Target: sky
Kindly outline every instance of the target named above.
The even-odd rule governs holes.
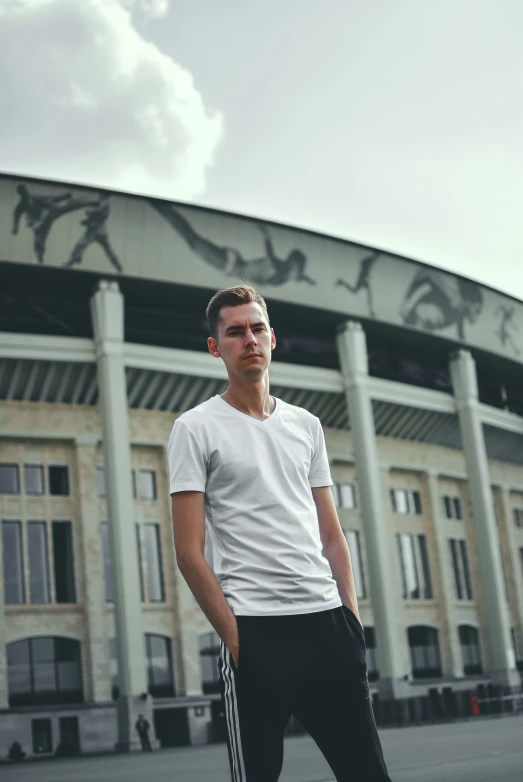
[[[323,232],[415,258],[464,275],[523,299],[523,3],[519,0],[367,0],[172,0],[0,0],[0,171],[103,186],[210,206]]]

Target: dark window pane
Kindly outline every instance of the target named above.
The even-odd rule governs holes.
[[[54,571],[55,583],[55,594],[57,603],[75,603],[76,599],[74,577],[74,561],[72,541],[72,531],[71,522],[65,521],[54,521],[52,526],[53,540]]]
[[[220,692],[219,681],[219,669],[218,664],[220,652],[220,640],[218,636],[214,631],[203,635],[199,637],[201,671],[202,677],[202,689],[205,694],[216,693]]]
[[[170,639],[162,636],[148,634],[146,637],[146,647],[148,667],[149,692],[154,696],[159,697],[167,697],[175,694],[174,689],[174,684],[172,672],[171,645]]]
[[[136,529],[137,551],[140,580],[141,601],[144,602],[145,598],[144,584],[143,569],[142,550],[140,534],[140,528],[138,524],[136,524]]]
[[[45,522],[29,522],[27,525],[27,538],[29,561],[30,585],[30,595],[31,603],[36,604],[43,604],[51,602],[50,601],[47,541],[47,531]]]
[[[455,518],[458,520],[462,520],[461,502],[459,498],[457,498],[457,497],[453,499],[454,507]]]
[[[106,496],[105,467],[97,467],[95,472],[96,482],[96,486],[97,496],[102,498]]]
[[[148,598],[150,602],[161,602],[165,601],[163,578],[161,555],[160,528],[158,524],[146,524],[144,528],[145,536],[145,543],[147,562],[147,576]]]
[[[55,660],[55,654],[54,637],[41,637],[39,638],[33,638],[31,642],[32,650],[33,663],[47,663]]]
[[[105,602],[113,602],[112,571],[112,565],[109,530],[109,526],[108,522],[102,522],[101,525],[102,560],[104,576],[105,594]]]
[[[458,541],[450,538],[449,542],[454,578],[456,595],[459,600],[463,599],[463,592],[458,550]]]
[[[31,693],[32,689],[31,676],[30,649],[28,640],[7,644],[8,687],[10,701],[20,695]]]
[[[42,465],[24,465],[24,475],[25,493],[29,495],[40,495],[44,494],[44,473]]]
[[[451,519],[452,517],[452,510],[451,501],[450,497],[446,496],[444,496],[444,500],[445,512],[446,518]]]
[[[439,647],[438,632],[433,628],[422,626],[416,626],[408,628],[408,638],[411,655],[412,672],[415,679],[426,678],[440,678],[442,674]]]
[[[48,717],[44,719],[34,719],[31,721],[32,731],[32,740],[33,754],[38,754],[51,753],[53,750],[51,721]]]
[[[468,559],[466,543],[464,540],[460,540],[460,550],[463,570],[465,593],[466,599],[473,599],[473,593],[470,573]]]
[[[137,496],[136,479],[136,472],[133,468],[131,472],[132,484],[132,488],[133,498],[135,498],[135,500]]]
[[[425,535],[419,535],[418,537],[419,549],[421,557],[424,585],[424,599],[432,599],[432,589],[430,569],[428,554]]]
[[[6,605],[21,604],[25,602],[22,543],[21,525],[20,522],[10,522],[4,521],[2,525],[3,560],[4,578],[4,600]]]
[[[0,464],[0,494],[19,494],[20,492],[19,470],[18,465],[10,464]]]
[[[390,490],[390,494],[391,504],[393,511],[393,512],[397,512],[396,494],[395,490],[391,489]]]
[[[146,470],[139,470],[139,476],[140,498],[143,499],[152,500],[156,499],[156,477],[154,471]]]
[[[414,490],[413,495],[415,513],[419,515],[422,514],[422,510],[421,497],[419,492]]]
[[[49,490],[51,495],[61,496],[65,496],[69,495],[69,474],[67,466],[49,466]]]

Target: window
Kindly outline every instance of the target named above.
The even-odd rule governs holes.
[[[19,468],[18,465],[14,464],[0,464],[0,494],[20,494]]]
[[[391,489],[390,494],[392,507],[394,512],[403,515],[421,515],[422,513],[421,497],[419,491],[410,491],[399,489]]]
[[[483,668],[481,660],[481,653],[479,639],[479,631],[474,627],[466,625],[460,625],[458,628],[463,660],[463,670],[465,675],[478,675],[483,673]]]
[[[140,470],[138,475],[139,481],[139,494],[141,499],[154,500],[157,498],[156,489],[156,476],[154,471],[148,470]]]
[[[134,499],[136,499],[137,495],[136,476],[136,470],[132,469],[131,471],[132,487],[132,494]]]
[[[522,577],[523,575],[523,547],[520,547],[519,550],[521,567],[522,569]]]
[[[55,593],[57,603],[76,603],[74,571],[74,561],[72,539],[72,526],[70,521],[52,521],[52,528]]]
[[[364,627],[364,632],[366,651],[366,658],[368,674],[368,681],[376,681],[379,677],[379,673],[376,656],[376,650],[375,631],[373,627]]]
[[[220,692],[219,677],[219,671],[220,639],[217,633],[213,631],[199,636],[199,645],[200,661],[202,677],[202,688],[204,694],[212,694]]]
[[[157,635],[147,634],[145,636],[148,679],[148,691],[154,697],[170,697],[175,695],[175,691],[172,667],[171,642],[169,638]]]
[[[143,573],[143,564],[142,551],[140,531],[140,525],[136,523],[136,532],[137,548],[138,564],[140,580],[140,584],[141,600],[143,603],[145,600],[145,593]]]
[[[461,499],[457,497],[444,496],[443,498],[446,518],[451,519],[462,520]]]
[[[6,605],[24,604],[25,600],[22,537],[22,530],[21,523],[17,521],[3,521],[2,526],[3,560],[4,580],[4,600]]]
[[[102,563],[104,576],[105,594],[105,602],[113,602],[112,569],[112,563],[109,530],[109,526],[108,522],[101,522],[101,539]]]
[[[95,472],[96,484],[96,488],[97,496],[102,498],[106,497],[105,471],[105,467],[97,467]]]
[[[359,532],[354,530],[349,530],[344,533],[348,543],[351,559],[353,573],[356,590],[356,595],[358,599],[362,599],[366,597],[364,576],[362,562]]]
[[[25,493],[28,495],[43,495],[45,490],[44,485],[44,472],[42,464],[26,464],[24,467],[24,477]]]
[[[433,597],[427,548],[425,535],[421,534],[417,535],[402,533],[397,535],[398,547],[400,560],[403,591],[403,598],[411,600],[416,599],[429,599]]]
[[[514,515],[514,519],[516,527],[521,528],[523,528],[523,508],[514,508],[513,511]]]
[[[440,653],[439,647],[438,632],[436,629],[424,626],[413,626],[408,629],[408,639],[411,655],[412,673],[414,679],[429,678],[438,678],[442,676]]]
[[[51,719],[47,718],[42,719],[34,719],[31,721],[33,754],[39,754],[50,753],[53,751]]]
[[[158,524],[144,524],[147,571],[147,589],[149,602],[163,602],[165,599],[161,555],[160,528]]]
[[[7,645],[9,700],[10,706],[62,703],[77,703],[83,701],[80,648],[80,643],[74,640],[58,637],[37,637],[13,643]]]
[[[460,540],[450,539],[449,542],[454,578],[456,596],[458,600],[473,600],[473,593],[470,574],[466,544],[465,540]]]
[[[49,574],[48,561],[47,534],[47,526],[45,522],[35,521],[30,521],[27,525],[27,539],[29,566],[30,584],[30,601],[34,604],[45,604],[50,602]]]
[[[48,468],[49,474],[49,491],[51,495],[58,496],[69,496],[69,474],[67,466],[55,465]]]
[[[336,506],[339,508],[354,509],[357,507],[356,498],[356,491],[354,483],[334,483],[331,488]]]

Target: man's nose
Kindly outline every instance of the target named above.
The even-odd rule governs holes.
[[[248,331],[246,332],[245,341],[247,345],[250,345],[257,344],[256,338],[253,332],[252,331]]]

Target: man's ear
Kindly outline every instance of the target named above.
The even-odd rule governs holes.
[[[208,349],[213,357],[220,358],[221,356],[217,341],[213,337],[209,337],[207,341]]]

